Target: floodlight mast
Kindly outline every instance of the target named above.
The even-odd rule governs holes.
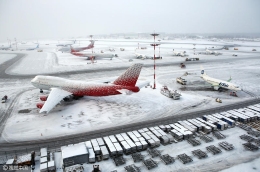
[[[155,44],[155,37],[159,35],[160,34],[154,33],[150,35],[154,37],[154,44],[152,44],[150,45],[154,47],[154,85],[153,89],[156,89],[156,80],[155,82],[156,76],[155,71],[156,67],[155,60],[155,46],[158,46],[160,44]]]

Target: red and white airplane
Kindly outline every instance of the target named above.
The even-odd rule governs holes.
[[[71,49],[71,53],[73,53],[83,51],[89,49],[94,48],[94,45],[95,41],[94,40],[90,40],[91,43],[86,47],[81,47],[73,48],[70,44]]]
[[[75,47],[73,48],[70,44],[70,47],[68,46],[63,47],[57,50],[60,51],[63,53],[63,52],[70,53],[68,52],[72,53],[73,52],[74,53],[82,51],[89,49],[94,48],[94,45],[95,41],[94,40],[90,40],[91,43],[86,47]]]
[[[141,72],[142,64],[135,64],[130,67],[120,76],[112,83],[104,84],[106,83],[92,83],[83,81],[71,80],[58,77],[37,75],[34,79],[31,80],[32,85],[41,90],[51,90],[49,96],[41,96],[40,99],[46,102],[37,103],[37,107],[41,109],[39,113],[45,112],[47,113],[55,107],[60,101],[69,96],[74,96],[78,97],[87,96],[107,96],[121,94],[126,94],[128,95],[132,93],[136,93],[140,91],[140,88],[148,84],[147,82],[136,87],[136,83]]]

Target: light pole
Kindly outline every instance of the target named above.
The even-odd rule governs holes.
[[[154,37],[154,44],[152,44],[150,45],[154,47],[154,85],[153,89],[156,89],[156,83],[155,78],[156,80],[155,69],[155,65],[156,67],[155,62],[155,47],[159,45],[160,44],[155,44],[155,36],[158,36],[160,34],[154,33],[150,35]]]
[[[160,53],[160,43],[159,46],[159,58],[161,58]],[[162,40],[157,40],[160,42]]]
[[[195,56],[195,51],[196,47],[195,49],[196,44],[193,44],[194,46],[193,50],[194,48],[194,54]]]
[[[92,64],[94,62],[93,59],[94,58],[93,53],[93,47],[91,48],[92,50],[92,58],[91,56]],[[92,43],[92,39],[93,35],[90,35],[91,41]]]

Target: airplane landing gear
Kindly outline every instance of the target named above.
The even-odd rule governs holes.
[[[43,91],[44,90],[40,89],[40,93],[43,93]]]

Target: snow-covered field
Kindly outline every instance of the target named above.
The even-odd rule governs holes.
[[[16,56],[13,54],[0,54],[0,64],[1,64],[9,60],[14,57]],[[1,52],[1,51],[0,50],[0,52]]]

